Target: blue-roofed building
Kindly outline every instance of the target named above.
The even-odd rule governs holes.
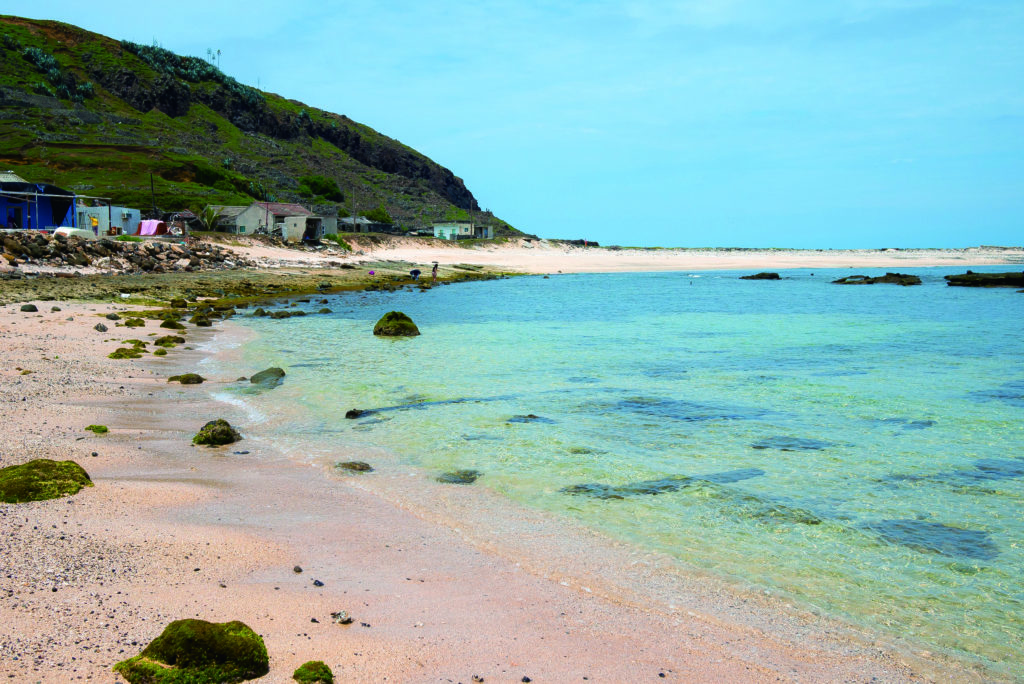
[[[0,227],[10,229],[41,230],[52,230],[61,226],[76,227],[76,217],[74,209],[76,198],[74,193],[46,183],[32,183],[11,172],[0,172]]]

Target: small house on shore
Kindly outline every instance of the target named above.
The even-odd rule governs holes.
[[[74,211],[75,199],[74,193],[46,183],[34,183],[27,181],[11,171],[0,172],[0,227],[9,229],[50,230],[60,227],[76,227],[76,216]]]
[[[95,236],[135,235],[141,220],[141,210],[105,204],[95,204],[88,207],[80,197],[75,210],[77,227],[92,231]]]
[[[447,240],[470,239],[489,239],[493,238],[493,227],[488,225],[477,225],[472,222],[466,221],[453,221],[433,224],[433,235],[438,238]]]
[[[235,206],[211,205],[219,215],[217,230],[240,234],[277,234],[287,241],[301,241],[320,240],[325,234],[337,233],[337,218],[318,216],[301,205],[290,203],[254,202],[247,207]]]
[[[374,222],[364,216],[360,216],[355,218],[349,217],[342,218],[338,220],[338,230],[345,232],[356,233],[384,233],[391,232],[394,228],[392,224]]]

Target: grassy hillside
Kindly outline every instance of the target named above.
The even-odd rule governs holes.
[[[0,166],[33,181],[48,182],[88,195],[112,198],[116,203],[151,209],[151,173],[157,206],[163,210],[196,209],[209,204],[249,204],[253,199],[300,202],[347,216],[353,204],[360,215],[382,206],[399,226],[416,227],[438,220],[471,219],[495,225],[500,236],[519,233],[480,208],[460,178],[420,153],[360,123],[239,83],[202,58],[180,56],[158,47],[121,42],[64,23],[0,16]]]

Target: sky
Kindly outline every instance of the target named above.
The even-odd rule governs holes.
[[[220,68],[241,82],[350,117],[420,151],[459,175],[484,207],[526,233],[627,246],[849,248],[1024,245],[1024,1],[1012,0],[594,0],[583,2],[524,0],[343,0],[123,3],[39,0],[0,12],[60,20],[103,34],[198,56],[220,49]]]

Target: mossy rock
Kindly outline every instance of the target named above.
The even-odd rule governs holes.
[[[335,464],[335,467],[339,469],[357,472],[371,472],[375,469],[367,463],[360,461],[351,461],[347,462],[339,462]]]
[[[200,374],[192,373],[184,374],[172,376],[168,378],[168,382],[178,382],[183,385],[201,384],[206,380]]]
[[[322,661],[308,661],[295,670],[293,674],[293,679],[301,684],[333,684],[334,680],[333,673],[329,667]]]
[[[154,349],[153,355],[156,356],[166,356],[168,352],[166,348],[159,348],[155,350]]]
[[[209,318],[202,316],[195,316],[190,319],[191,323],[198,327],[211,327],[212,324]]]
[[[86,427],[85,430],[90,431],[97,435],[102,434],[109,432],[108,426],[102,425],[97,425],[93,424]]]
[[[276,387],[282,383],[286,374],[283,369],[276,367],[272,367],[252,375],[250,379],[251,383],[260,385],[266,388],[271,388]]]
[[[463,470],[457,470],[441,474],[435,479],[439,482],[449,484],[472,484],[483,474],[479,471],[470,469]]]
[[[179,308],[184,309],[188,307],[187,300],[179,298],[175,298],[170,301],[170,307],[175,308]]]
[[[392,311],[385,314],[375,325],[373,331],[373,335],[384,336],[416,336],[421,334],[414,322],[403,312]]]
[[[161,347],[166,347],[170,348],[176,346],[176,345],[185,343],[185,338],[177,335],[165,335],[154,340],[154,345]]]
[[[106,319],[115,321],[120,320],[121,317],[117,314],[112,312],[105,315]]]
[[[25,304],[20,307],[20,312],[38,312],[37,306],[33,304]]]
[[[82,467],[73,461],[55,461],[47,459],[35,459],[24,464],[0,469],[0,501],[7,503],[17,503],[52,499],[75,494],[84,487],[93,486],[89,476]]]
[[[192,441],[194,444],[203,445],[218,446],[233,443],[241,439],[240,433],[233,429],[227,421],[223,419],[216,419],[205,424],[201,430],[195,435]]]
[[[145,321],[140,318],[127,318],[124,324],[125,327],[145,327]]]
[[[327,307],[323,307],[317,312],[320,314],[329,314],[334,312],[331,309]]]
[[[262,638],[241,621],[213,623],[197,619],[186,619],[173,622],[137,656],[118,663],[112,668],[132,684],[209,684],[234,683],[259,678],[269,672],[269,657]]]
[[[108,358],[115,359],[134,359],[143,357],[139,347],[127,348],[121,348],[115,349],[115,351],[108,355]]]
[[[186,327],[176,319],[167,319],[162,322],[159,327],[169,329],[182,330]]]

